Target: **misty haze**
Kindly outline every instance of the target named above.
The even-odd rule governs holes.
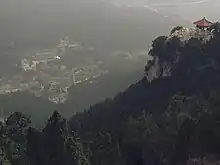
[[[0,131],[0,165],[169,165],[216,165],[220,164],[220,34],[220,0],[215,0],[0,0]]]
[[[138,80],[143,74],[143,69],[148,58],[148,52],[152,39],[158,35],[168,31],[170,26],[176,22],[163,17],[163,16],[145,8],[120,8],[110,2],[92,1],[67,0],[63,1],[59,0],[35,1],[10,1],[0,1],[0,20],[1,24],[0,35],[2,39],[0,43],[1,51],[1,69],[0,73],[1,77],[1,94],[5,94],[10,93],[14,97],[19,92],[24,92],[40,98],[47,99],[56,104],[62,107],[62,113],[67,117],[77,111],[81,111],[90,105],[102,100],[107,97],[111,97],[127,88],[132,83]],[[46,116],[51,113],[51,110],[40,110],[36,112],[29,112],[28,108],[21,109],[29,113],[37,113],[39,117]],[[2,106],[11,108],[4,108],[5,116],[8,112],[17,111],[4,102]],[[71,110],[62,105],[64,102],[73,106]],[[20,99],[18,105],[24,108],[29,105],[20,105]]]

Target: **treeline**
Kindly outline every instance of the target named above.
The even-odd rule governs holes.
[[[5,95],[0,95],[0,107],[1,115],[0,117],[4,117],[9,116],[12,114],[10,113],[18,112],[22,112],[30,116],[31,116],[32,121],[35,125],[36,127],[40,127],[44,126],[47,119],[53,112],[56,108],[58,106],[52,102],[51,102],[46,98],[35,97],[34,94],[31,94],[27,92],[16,92],[14,93],[13,93]]]
[[[22,113],[16,112],[9,116],[5,122],[0,124],[0,143],[1,147],[0,149],[1,153],[0,158],[0,165],[39,165],[58,165],[62,164],[69,165],[88,165],[89,163],[86,155],[83,150],[82,144],[78,136],[73,132],[69,132],[66,124],[66,120],[60,116],[58,112],[55,111],[52,116],[48,120],[46,126],[42,130],[38,130],[32,126],[30,118]]]

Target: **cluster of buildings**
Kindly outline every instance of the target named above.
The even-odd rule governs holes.
[[[60,39],[60,42],[55,48],[46,50],[40,52],[36,52],[31,55],[29,53],[27,57],[21,60],[21,62],[20,66],[22,70],[26,72],[35,71],[37,70],[37,66],[42,63],[47,64],[47,63],[56,61],[61,59],[64,54],[65,56],[66,49],[74,49],[78,50],[83,48],[82,47],[81,44],[77,42],[72,40],[68,37],[67,37]]]
[[[36,60],[30,61],[26,60],[28,59],[25,59],[21,60],[21,68],[26,72],[33,71],[31,70],[36,71],[37,64],[39,64],[39,61],[34,61]]]
[[[61,38],[60,40],[60,44],[57,45],[58,48],[78,48],[82,46],[77,42],[75,41],[71,41],[69,37],[64,37],[66,38]]]
[[[66,49],[77,49],[81,46],[79,43],[71,41],[68,37],[60,40],[60,44],[54,48],[50,50],[45,50],[38,52],[37,51],[31,52],[24,58],[22,59],[20,64],[17,65],[21,72],[14,76],[0,80],[0,94],[6,94],[15,92],[20,91],[27,91],[39,97],[47,97],[51,101],[57,103],[61,103],[65,102],[68,96],[68,89],[70,86],[88,82],[92,79],[97,78],[101,76],[106,73],[100,66],[104,63],[99,61],[95,63],[89,64],[86,63],[82,64],[76,68],[68,66],[68,67],[64,64],[59,62],[65,55],[60,49],[64,51],[64,53]]]
[[[80,43],[76,42],[77,41],[70,40],[70,38],[68,37],[64,37],[66,38],[62,38],[61,37],[60,42],[57,46],[58,50],[59,50],[61,55],[63,55],[66,51],[66,49],[74,49],[78,50],[83,48]]]
[[[82,83],[97,83],[98,79],[109,72],[104,66],[104,62],[100,60],[96,60],[92,59],[90,55],[94,53],[95,48],[84,48],[80,43],[73,41],[68,37],[60,39],[59,44],[55,46],[51,49],[37,50],[30,49],[26,54],[18,65],[19,73],[14,76],[5,78],[1,81],[0,79],[0,94],[6,94],[15,92],[20,91],[27,91],[32,94],[38,97],[46,97],[51,101],[57,103],[61,103],[65,102],[68,97],[68,88],[74,85],[76,86]],[[133,60],[133,54],[127,52],[123,52],[119,51],[114,53],[113,52],[114,60],[117,60],[119,56],[125,59]],[[83,58],[73,64],[71,63],[75,60],[80,59],[76,56],[79,55],[84,56],[85,53],[85,59]]]

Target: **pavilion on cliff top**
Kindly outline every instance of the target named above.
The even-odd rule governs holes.
[[[204,16],[203,19],[193,22],[193,24],[197,25],[195,26],[201,29],[206,29],[213,25],[214,24],[210,21],[208,21]]]

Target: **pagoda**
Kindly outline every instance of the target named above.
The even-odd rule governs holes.
[[[209,21],[204,17],[203,18],[203,19],[193,22],[193,24],[195,24],[197,28],[203,29],[207,29],[213,25],[213,23]]]

